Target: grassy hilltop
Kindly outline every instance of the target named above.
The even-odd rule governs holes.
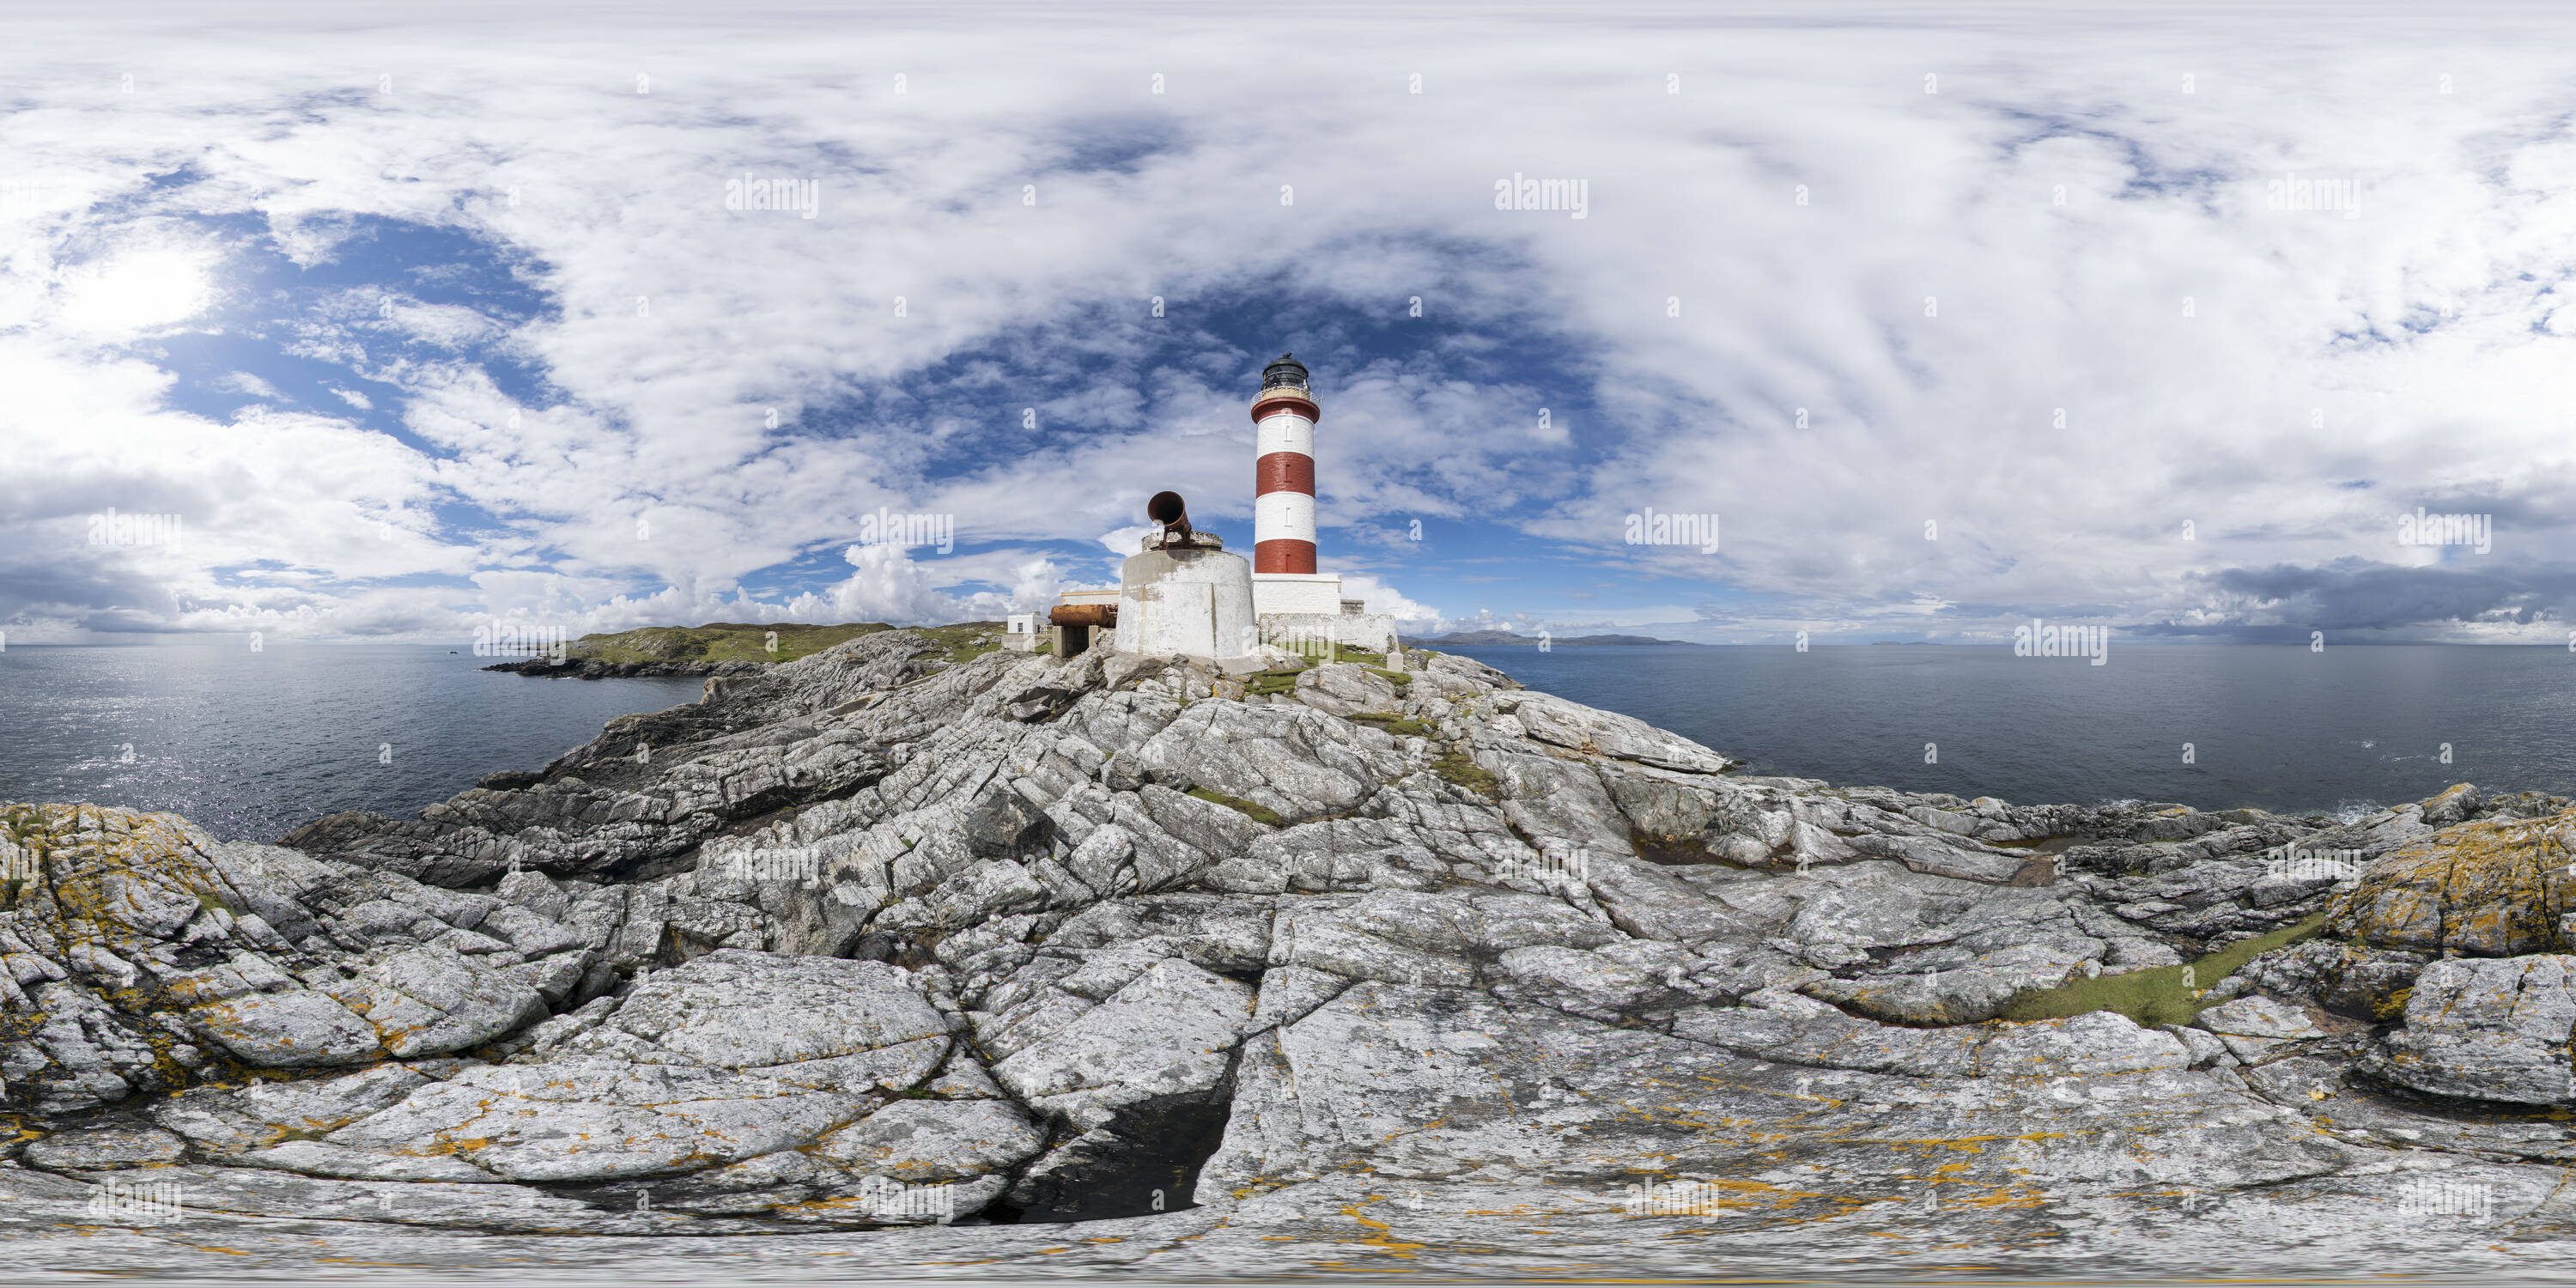
[[[610,634],[588,634],[572,642],[567,651],[570,662],[597,662],[608,665],[635,665],[657,663],[783,662],[798,659],[855,637],[895,629],[887,623],[821,625],[793,623],[710,623],[694,627],[648,627]],[[910,628],[947,646],[953,660],[962,661],[998,647],[1002,622],[970,622],[951,625]],[[776,632],[776,651],[767,648],[771,632]]]

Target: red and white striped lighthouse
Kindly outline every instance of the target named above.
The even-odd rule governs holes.
[[[1250,407],[1257,435],[1254,570],[1256,574],[1316,574],[1315,470],[1313,432],[1321,411],[1308,385],[1308,369],[1285,354],[1263,370],[1263,385]]]

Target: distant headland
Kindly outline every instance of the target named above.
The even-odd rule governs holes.
[[[823,625],[796,623],[718,623],[689,627],[645,627],[614,633],[584,635],[559,647],[509,648],[500,653],[515,659],[482,668],[531,676],[592,679],[637,676],[709,676],[751,671],[816,653],[853,638],[898,629],[883,622]],[[949,662],[961,662],[1001,647],[1004,622],[978,621],[942,626],[909,628],[947,647]]]
[[[1647,645],[1698,646],[1689,642],[1634,635],[1611,634],[1563,637],[1550,635],[1544,638],[1507,631],[1486,630],[1453,633],[1429,638],[1402,637],[1400,642],[1407,647],[1439,648],[1444,647],[1570,645]]]

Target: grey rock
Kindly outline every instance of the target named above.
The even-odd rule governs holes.
[[[53,1170],[109,1170],[155,1166],[179,1161],[186,1149],[186,1141],[173,1133],[146,1126],[104,1126],[46,1136],[27,1144],[22,1156],[27,1165]]]
[[[429,1076],[402,1064],[386,1063],[362,1071],[330,1077],[271,1082],[254,1077],[238,1085],[215,1084],[196,1087],[151,1105],[149,1115],[162,1127],[185,1138],[202,1157],[225,1161],[298,1138],[334,1130],[401,1101],[409,1092],[432,1081]]]
[[[1353,663],[1327,663],[1309,668],[1296,676],[1295,695],[1300,703],[1332,715],[1344,717],[1371,712],[1393,712],[1401,706],[1401,698],[1394,684]]]
[[[2405,1007],[2405,1027],[2389,1035],[2363,1066],[2374,1077],[2423,1092],[2469,1099],[2538,1105],[2576,1104],[2576,1083],[2571,1082],[2568,1047],[2571,1026],[2576,1026],[2576,995],[2570,992],[2570,971],[2576,959],[2560,955],[2537,955],[2515,958],[2446,960],[2425,966]]]
[[[2194,1022],[2197,1027],[2219,1035],[2291,1040],[2323,1036],[2307,1014],[2295,1007],[2265,997],[2253,996],[2201,1009]]]
[[[856,1175],[887,1176],[906,1183],[955,1182],[1004,1172],[1039,1155],[1045,1148],[1047,1134],[1008,1101],[985,1099],[962,1101],[904,1100],[893,1102],[858,1122],[823,1137],[810,1148],[812,1153]]]
[[[385,1050],[398,1059],[441,1054],[478,1044],[546,1015],[544,1002],[532,986],[505,973],[485,973],[471,969],[453,948],[423,948],[400,951],[367,968],[355,982],[329,992],[352,1011],[363,1015]]]
[[[387,1056],[376,1029],[338,1000],[317,991],[299,990],[268,994],[254,994],[197,1008],[191,1013],[199,1031],[245,1063],[270,1068],[364,1063]]]
[[[1496,712],[1514,717],[1532,740],[1560,747],[1663,768],[1706,774],[1720,773],[1734,762],[1698,744],[1625,716],[1586,707],[1547,694],[1520,692],[1495,703]]]
[[[1178,959],[1165,959],[1145,970],[1091,1009],[993,1066],[994,1077],[1006,1090],[1033,1108],[1091,1130],[1108,1124],[1116,1108],[1136,1101],[1213,1089],[1228,1073],[1231,1049],[1251,1022],[1254,990]]]

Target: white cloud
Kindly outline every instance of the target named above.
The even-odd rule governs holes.
[[[1410,631],[1418,626],[1437,622],[1441,616],[1436,609],[1414,601],[1373,574],[1341,573],[1342,598],[1363,599],[1369,613],[1392,615],[1403,629]]]
[[[1000,618],[1010,613],[1035,611],[1051,603],[1062,573],[1049,559],[1021,557],[994,566],[996,559],[917,559],[901,545],[850,546],[843,555],[856,571],[825,594],[805,594],[785,602],[776,616],[756,620],[886,621],[900,625],[933,624],[963,620]],[[952,593],[964,580],[1004,580],[1010,590]]]
[[[178,57],[203,32],[17,23],[21,55],[67,69],[190,67],[105,96],[75,77],[26,87],[10,120],[14,166],[67,194],[0,226],[0,527],[26,555],[0,557],[1,617],[107,611],[187,627],[226,603],[311,607],[295,623],[435,623],[520,601],[600,620],[740,603],[744,579],[846,540],[876,505],[954,513],[962,536],[1023,559],[962,593],[943,563],[875,556],[805,611],[917,619],[1042,600],[1025,543],[1100,541],[1123,558],[1144,496],[1174,487],[1201,522],[1249,544],[1248,361],[1210,335],[1204,364],[1155,365],[1163,340],[1217,324],[1189,304],[1262,284],[1294,319],[1340,303],[1403,327],[1409,300],[1465,330],[1419,352],[1339,332],[1285,339],[1320,365],[1325,543],[1407,515],[1486,524],[1555,541],[1664,602],[1587,615],[1666,611],[1674,578],[1731,584],[1773,606],[1762,620],[1924,621],[1917,594],[1999,621],[2022,604],[2110,604],[2125,618],[2267,611],[2213,581],[2227,570],[2409,557],[2388,535],[2399,509],[2472,497],[2501,513],[2498,567],[2569,562],[2565,264],[2576,257],[2568,87],[2531,33],[2501,23],[2431,42],[2285,16],[2244,20],[2298,52],[2283,62],[2220,59],[2187,30],[2054,17],[2019,28],[1550,25],[1369,16],[1368,47],[1425,49],[1421,95],[1394,74],[1268,59],[1268,29],[1203,22],[833,32],[798,20],[636,21],[620,38],[649,95],[540,12],[444,30],[392,21],[322,29],[282,7],[252,10],[223,60]],[[336,419],[279,412],[224,426],[166,408],[169,376],[125,346],[184,322],[225,291],[215,251],[173,220],[193,212],[258,219],[304,264],[360,252],[369,218],[455,228],[509,249],[560,312],[512,330],[390,279],[299,323],[295,349],[401,387],[403,429],[432,451]],[[932,406],[864,406],[840,434],[819,425],[844,399],[995,344],[1042,346],[1047,326],[1080,328],[1081,352],[1019,354],[1044,380],[958,370]],[[103,505],[184,510],[201,544],[181,553],[60,554],[64,520]],[[1644,506],[1724,515],[1724,551],[1689,561],[1620,545],[1620,516]],[[2362,176],[2359,218],[2265,209],[2265,181],[2291,171]],[[724,210],[721,181],[746,169],[819,182],[818,219]],[[1494,210],[1493,181],[1515,173],[1586,180],[1587,218]],[[534,366],[563,401],[517,408],[465,351],[496,342]],[[1466,357],[1527,352],[1574,372],[1588,409],[1550,382],[1459,378]],[[1408,614],[1475,598],[1408,569]],[[1305,14],[1300,34],[1317,47],[1356,42],[1341,18]],[[361,340],[411,341],[380,367]]]
[[[60,303],[48,318],[49,324],[78,336],[120,338],[152,332],[200,314],[209,301],[209,254],[179,246],[145,244],[65,272],[59,284]]]

